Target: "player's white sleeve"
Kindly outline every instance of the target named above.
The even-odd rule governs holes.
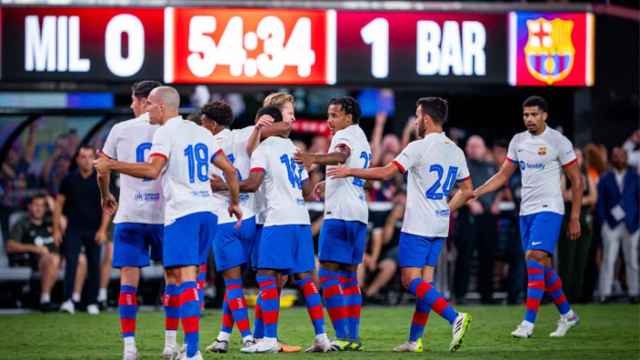
[[[167,128],[163,126],[158,129],[154,134],[152,142],[152,146],[150,152],[150,157],[155,156],[161,156],[165,158],[165,159],[169,159],[171,150],[171,134],[166,130]]]
[[[302,168],[301,177],[301,182],[303,182],[309,179],[309,175],[306,169],[304,168]]]
[[[516,136],[514,136],[511,140],[508,147],[507,156],[507,161],[516,162],[518,162],[517,152],[516,145]]]
[[[250,172],[264,172],[267,167],[267,159],[265,150],[266,150],[264,146],[259,145],[253,153],[251,157],[250,168]]]
[[[566,166],[575,161],[576,161],[576,155],[572,144],[565,136],[561,136],[560,141],[558,145],[558,157],[560,162],[562,166]]]
[[[213,136],[212,134],[207,132],[207,143],[209,151],[210,157],[210,161],[212,164],[217,155],[224,155],[226,156],[225,152],[223,148],[223,143],[224,145],[223,139],[218,138],[218,139]]]
[[[119,135],[118,126],[114,126],[110,131],[104,144],[102,151],[104,154],[113,159],[118,159],[117,152],[117,142]]]
[[[340,145],[344,145],[348,147],[350,151],[353,148],[351,142],[348,135],[346,134],[339,134],[341,135],[336,135],[332,140],[332,144],[334,144],[335,145],[331,148],[336,148]]]
[[[419,158],[417,142],[415,141],[407,145],[403,151],[391,162],[397,166],[399,170],[403,173],[407,171],[410,168],[417,162]]]

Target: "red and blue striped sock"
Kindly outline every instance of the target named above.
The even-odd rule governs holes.
[[[255,309],[254,328],[254,338],[258,339],[263,338],[264,334],[264,321],[263,323],[261,292],[259,292],[257,296]]]
[[[571,309],[568,301],[563,291],[562,281],[561,280],[553,268],[549,267],[545,267],[545,289],[551,296],[560,314],[563,315],[567,314]]]
[[[424,330],[429,317],[430,312],[430,308],[426,302],[420,299],[416,299],[415,311],[414,312],[410,328],[409,341],[414,342],[421,338],[424,334]]]
[[[180,306],[179,289],[177,285],[173,284],[167,284],[165,290],[165,295],[164,293],[163,303],[165,314],[165,331],[177,331],[179,326],[180,316]]]
[[[127,285],[121,285],[119,297],[119,309],[122,338],[135,337],[136,323],[136,319],[138,307],[137,302],[136,287]]]
[[[319,271],[320,285],[325,306],[332,322],[338,340],[348,340],[348,325],[347,310],[343,293],[340,281],[340,277],[339,273],[321,267]]]
[[[228,334],[232,333],[234,321],[233,320],[233,316],[227,300],[228,294],[225,292],[223,304],[222,309],[223,315],[221,319],[221,327],[220,331]]]
[[[444,318],[451,324],[453,324],[458,314],[448,302],[447,302],[439,291],[429,283],[419,278],[411,280],[408,290],[411,294],[416,296],[418,300],[422,301],[431,309]]]
[[[544,265],[532,260],[527,260],[527,270],[528,276],[526,308],[525,315],[525,320],[531,323],[535,323],[535,322],[541,301],[544,294],[545,285],[544,276]]]
[[[203,311],[205,307],[205,299],[204,292],[206,287],[206,283],[207,265],[205,262],[204,264],[200,264],[199,269],[199,271],[197,277],[197,287],[200,306],[200,310]]]
[[[304,278],[296,281],[296,284],[304,296],[308,313],[314,327],[315,335],[323,334],[325,333],[324,324],[324,315],[321,297],[317,288],[310,275],[309,275]]]
[[[235,323],[243,338],[251,335],[247,306],[242,287],[242,279],[225,279],[226,294],[225,295]]]
[[[186,347],[186,351],[187,357],[193,357],[198,352],[199,344],[199,332],[200,310],[200,303],[198,295],[197,285],[195,281],[185,281],[180,286],[180,317],[182,322]]]
[[[260,293],[262,317],[264,329],[263,333],[264,337],[271,338],[277,338],[277,329],[279,314],[279,296],[275,276],[257,276],[257,280],[259,287]]]
[[[357,272],[342,272],[341,283],[347,308],[348,324],[348,333],[350,340],[359,341],[360,337],[359,335],[361,314],[362,298],[361,291],[358,283]]]

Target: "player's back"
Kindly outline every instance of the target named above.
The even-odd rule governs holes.
[[[293,156],[297,149],[291,139],[273,136],[266,139],[257,147],[252,156],[251,163],[251,171],[264,171],[264,177],[263,184],[267,206],[265,226],[289,224],[310,224],[309,217],[305,204],[302,191],[302,184],[308,177],[307,171],[293,160]]]
[[[366,222],[368,221],[368,209],[364,189],[365,180],[353,177],[341,179],[335,179],[330,177],[326,179],[325,200],[325,218],[330,219],[336,219]],[[330,153],[337,151],[337,147],[341,145],[349,147],[350,151],[350,155],[345,163],[346,166],[352,168],[368,168],[372,156],[370,146],[365,134],[358,125],[351,125],[337,132],[332,139],[329,150]]]
[[[158,224],[163,222],[164,208],[164,199],[162,193],[161,180],[141,179],[124,174],[120,174],[119,184],[120,182],[119,206],[113,223],[129,222],[134,223]],[[147,162],[151,148],[153,136],[160,126],[149,123],[148,114],[146,113],[139,117],[118,123],[112,127],[103,148],[105,155],[117,160],[130,163],[140,163]]]
[[[427,135],[422,139],[410,143],[395,160],[396,164],[408,171],[408,180],[407,201],[403,227],[403,231],[413,234],[431,237],[444,237],[448,236],[450,210],[448,206],[447,197],[457,181],[463,180],[469,176],[466,160],[462,150],[442,133],[432,133]]]
[[[247,143],[252,131],[252,127],[236,130],[225,129],[214,136],[217,144],[224,152],[230,162],[234,165],[238,177],[240,181],[247,179],[249,175],[250,165],[250,158],[247,152]],[[227,210],[229,203],[229,197],[228,192],[213,192],[213,200],[216,205],[219,224],[234,221],[234,218],[230,217]],[[240,193],[240,204],[244,218],[250,218],[255,214],[254,193]],[[220,169],[214,167],[212,173],[222,178],[223,174]]]
[[[167,163],[163,177],[163,188],[166,202],[165,215],[165,222],[170,222],[179,217],[197,212],[206,211],[214,212],[214,205],[211,200],[212,193],[210,188],[209,177],[211,162],[220,149],[217,145],[211,133],[207,130],[190,121],[185,121],[180,117],[176,117],[169,120],[157,130],[153,142],[152,155],[163,156],[167,158]]]

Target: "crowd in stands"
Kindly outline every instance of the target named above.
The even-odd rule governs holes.
[[[57,309],[51,294],[64,272],[63,296],[57,296],[64,310],[73,313],[78,303],[84,303],[90,313],[98,313],[98,306],[107,302],[107,290],[111,277],[111,249],[108,217],[102,214],[92,161],[104,138],[93,139],[90,145],[81,145],[82,140],[74,130],[56,136],[45,161],[34,165],[35,125],[25,129],[25,135],[13,144],[2,161],[0,176],[0,221],[4,246],[0,251],[6,253],[9,267],[30,267],[39,278],[40,302],[43,310]],[[589,144],[576,151],[585,182],[585,191],[582,203],[582,237],[574,242],[566,236],[559,241],[555,264],[565,285],[566,294],[571,302],[610,301],[626,296],[632,302],[639,302],[639,280],[638,255],[640,192],[640,129],[619,146],[609,150],[602,145]],[[465,208],[452,215],[451,233],[437,268],[436,285],[445,295],[459,304],[471,301],[517,304],[524,300],[526,285],[526,273],[517,220],[521,183],[517,172],[505,188],[493,195],[470,201]],[[402,301],[398,277],[398,242],[406,198],[404,177],[400,175],[383,182],[373,182],[366,185],[370,209],[368,248],[359,272],[360,283],[367,303],[394,304]],[[465,151],[473,184],[477,186],[492,176],[506,159],[508,141],[504,139],[484,139],[478,135],[462,136],[463,132],[454,130],[448,133]],[[371,166],[381,166],[392,161],[414,137],[414,121],[410,118],[401,134],[385,132],[387,115],[378,113],[370,136],[372,153]],[[326,153],[330,139],[322,135],[295,141],[297,146],[312,152]],[[315,242],[322,222],[322,199],[318,197],[318,204],[310,204]],[[310,172],[310,180],[317,184],[324,179],[325,168],[319,167]],[[564,197],[566,204],[572,201],[567,181]]]

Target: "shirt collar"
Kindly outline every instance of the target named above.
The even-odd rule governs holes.
[[[174,122],[183,121],[183,119],[179,114],[178,116],[168,119],[165,123],[165,125],[167,125]]]

